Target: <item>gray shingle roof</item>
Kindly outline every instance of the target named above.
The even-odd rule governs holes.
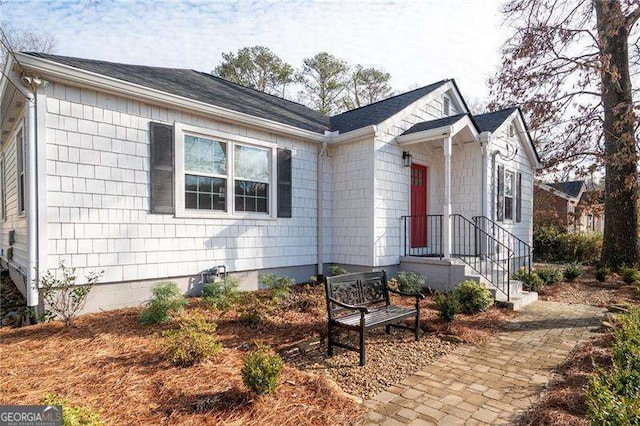
[[[438,82],[404,93],[385,99],[363,107],[348,111],[330,118],[332,130],[344,133],[371,125],[379,124],[421,98],[432,92],[451,80],[443,80]]]
[[[493,112],[476,115],[473,116],[481,132],[487,131],[494,132],[513,112],[517,110],[516,106],[502,110]]]
[[[323,134],[329,127],[329,117],[303,105],[257,91],[213,76],[209,74],[193,70],[132,65],[38,53],[27,52],[26,54],[132,83],[247,114]]]
[[[547,183],[547,185],[569,196],[574,198],[578,196],[585,182],[584,180],[578,180],[574,181],[570,181],[553,183]]]
[[[414,125],[405,131],[402,135],[406,135],[418,132],[439,128],[440,127],[452,125],[461,119],[469,114],[465,113],[433,120],[428,121],[420,122]]]

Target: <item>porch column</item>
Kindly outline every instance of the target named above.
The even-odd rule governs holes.
[[[443,215],[443,227],[442,231],[443,235],[443,257],[448,260],[451,256],[451,216],[452,212],[451,201],[451,165],[452,143],[452,139],[450,135],[444,138],[444,192]]]

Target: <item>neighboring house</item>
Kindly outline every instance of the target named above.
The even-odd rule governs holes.
[[[602,197],[602,191],[594,188],[590,189],[586,181],[581,180],[553,183],[536,182],[534,190],[534,225],[539,226],[553,226],[571,232],[585,232],[589,231],[602,232],[604,228],[604,211]]]
[[[139,304],[148,298],[152,283],[170,278],[189,292],[198,291],[201,272],[219,264],[241,279],[244,289],[257,288],[260,272],[285,274],[303,282],[325,271],[327,264],[341,264],[354,271],[367,269],[416,270],[426,273],[430,285],[447,289],[469,274],[510,295],[511,289],[499,285],[495,270],[518,258],[521,265],[532,239],[533,175],[540,162],[519,109],[514,108],[472,117],[454,81],[445,80],[330,118],[302,105],[255,91],[194,70],[147,67],[33,53],[20,53],[8,60],[0,87],[2,232],[0,257],[32,307],[39,303],[35,282],[43,271],[56,268],[60,260],[77,269],[79,278],[91,271],[105,270],[101,282],[90,294],[87,311]]]
[[[580,232],[604,232],[604,194],[602,190],[598,189],[594,189],[583,192],[577,207],[574,221],[575,229]]]

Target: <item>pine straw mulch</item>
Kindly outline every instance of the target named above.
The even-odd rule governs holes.
[[[47,393],[55,392],[75,405],[87,405],[99,410],[106,424],[186,424],[288,425],[305,424],[353,424],[359,422],[364,409],[347,397],[324,377],[309,374],[288,366],[283,371],[281,384],[273,395],[259,398],[247,392],[240,378],[245,352],[258,342],[284,345],[316,329],[323,321],[303,314],[304,320],[284,314],[279,321],[269,320],[258,331],[239,325],[233,326],[221,318],[219,337],[224,346],[217,359],[189,368],[177,368],[165,360],[159,344],[159,332],[172,326],[144,328],[137,323],[140,309],[132,308],[81,316],[74,327],[66,329],[58,322],[17,329],[0,328],[0,356],[3,380],[0,389],[0,404],[39,404]],[[202,302],[192,299],[188,310],[201,307]],[[208,311],[213,320],[218,320],[214,311]]]
[[[636,304],[640,303],[640,300],[636,294],[636,286],[624,283],[620,277],[616,274],[612,274],[604,283],[598,281],[595,277],[595,268],[592,266],[585,266],[583,274],[572,282],[561,282],[555,285],[547,286],[539,294],[540,300],[560,302],[572,304],[585,304],[604,307],[614,304],[623,304],[627,303]],[[556,267],[559,265],[536,265],[536,267],[547,266]]]
[[[359,353],[335,348],[333,357],[326,357],[326,341],[307,351],[297,351],[284,357],[287,362],[303,370],[326,375],[336,382],[343,390],[361,399],[369,399],[392,385],[400,382],[455,349],[456,344],[466,343],[476,345],[480,345],[497,332],[503,330],[513,317],[517,315],[515,312],[494,307],[475,315],[458,314],[452,323],[448,324],[439,319],[436,304],[429,295],[421,303],[421,325],[422,335],[419,342],[414,341],[413,333],[404,330],[392,329],[390,336],[384,333],[384,328],[375,329],[368,332],[366,338],[366,366],[359,367]],[[338,340],[358,347],[357,333],[340,333]],[[392,297],[392,304],[413,306],[413,299]],[[407,321],[410,326],[413,321]]]
[[[433,300],[429,297],[422,301],[422,323],[424,348],[414,342],[410,332],[399,331],[366,340],[370,358],[365,369],[357,367],[357,353],[337,350],[335,360],[347,357],[332,369],[306,369],[298,363],[287,361],[279,388],[270,396],[258,398],[246,391],[239,374],[246,352],[259,344],[268,344],[281,353],[303,341],[315,340],[322,342],[317,348],[319,362],[326,359],[326,307],[322,287],[298,286],[279,308],[263,317],[257,328],[238,320],[240,305],[223,313],[209,308],[201,299],[191,299],[186,311],[199,310],[219,325],[216,334],[224,347],[216,359],[188,368],[175,367],[165,360],[159,333],[176,325],[143,327],[138,324],[139,307],[80,316],[73,328],[64,328],[58,321],[24,328],[0,328],[0,358],[4,380],[0,389],[0,404],[39,404],[47,393],[55,392],[75,405],[87,405],[99,410],[106,424],[328,424],[358,424],[362,419],[364,408],[343,392],[345,388],[355,395],[371,395],[410,375],[455,346],[438,338],[444,335],[456,335],[463,343],[480,344],[506,325],[516,313],[496,308],[474,316],[458,315],[452,324],[446,325],[439,319]],[[358,377],[361,383],[375,383],[367,392],[345,386],[340,377]],[[402,345],[415,353],[404,368],[398,365]],[[387,355],[376,361],[376,346],[388,348]],[[389,374],[378,381],[367,372],[382,372]],[[262,300],[268,299],[267,292],[254,292]],[[411,300],[401,299],[393,302],[411,304]]]
[[[587,426],[590,422],[586,419],[587,407],[585,393],[590,377],[597,367],[607,367],[611,365],[610,348],[612,340],[611,333],[602,333],[575,348],[566,361],[556,369],[558,377],[548,385],[547,389],[542,395],[538,402],[531,407],[521,418],[519,424],[523,426],[530,425],[566,426],[568,425]]]

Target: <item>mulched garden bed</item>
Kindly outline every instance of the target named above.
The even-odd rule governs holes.
[[[349,394],[367,398],[410,375],[451,350],[461,342],[480,344],[507,323],[515,313],[494,307],[475,316],[458,315],[451,325],[444,324],[438,317],[434,302],[429,297],[422,302],[423,309],[421,326],[425,334],[418,344],[413,341],[412,333],[395,330],[388,336],[382,330],[370,334],[367,339],[368,360],[365,368],[358,367],[358,353],[338,349],[331,359],[325,356],[326,312],[323,290],[318,286],[297,286],[290,297],[277,308],[265,311],[251,322],[239,320],[248,311],[239,304],[224,312],[209,308],[206,302],[198,298],[190,299],[187,312],[197,310],[219,326],[215,334],[224,347],[217,358],[189,368],[176,368],[164,358],[160,335],[162,331],[176,326],[174,322],[164,326],[142,327],[138,323],[139,307],[80,316],[73,328],[65,328],[58,321],[22,328],[0,327],[0,355],[4,381],[0,389],[0,404],[39,404],[47,393],[54,392],[74,405],[85,405],[97,408],[106,424],[353,424],[361,422],[364,409]],[[257,397],[245,390],[239,373],[246,353],[259,344],[268,344],[283,355],[286,365],[280,385],[272,396]],[[260,301],[268,301],[269,293],[262,291],[254,293]],[[301,342],[307,342],[306,350],[294,352]]]
[[[557,284],[545,287],[545,289],[539,293],[540,300],[544,300],[574,304],[586,304],[604,307],[614,304],[636,303],[640,303],[640,299],[636,296],[636,286],[624,283],[618,276],[614,274],[604,283],[599,282],[595,277],[595,268],[592,266],[584,266],[584,270],[583,274],[572,282],[561,282]],[[544,265],[540,264],[535,266],[537,268],[545,266],[558,267],[558,265]]]

